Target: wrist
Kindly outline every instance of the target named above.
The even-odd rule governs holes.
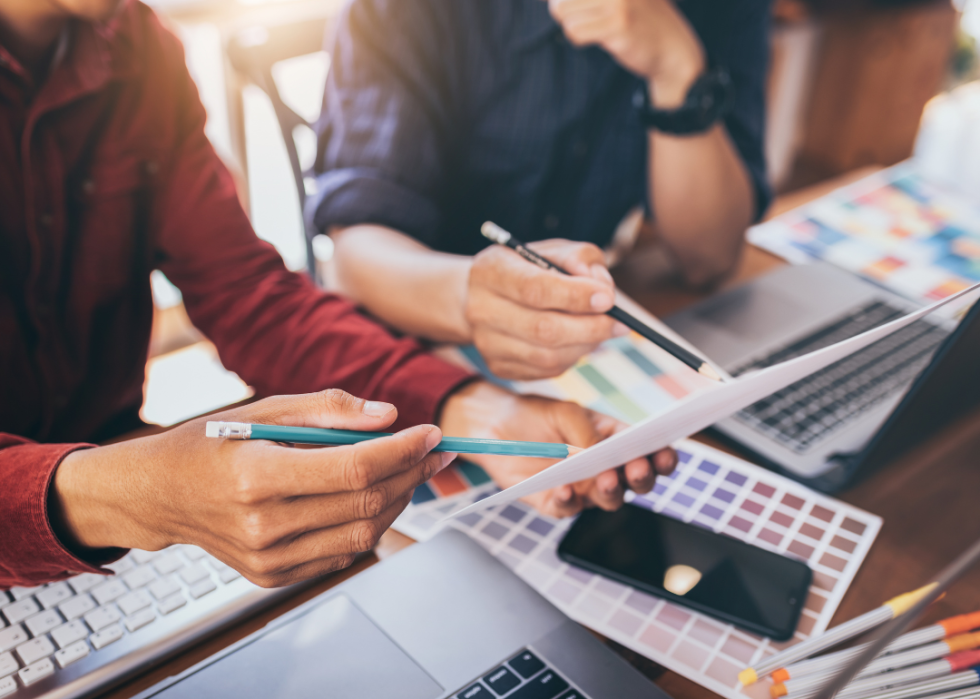
[[[138,497],[136,488],[129,487],[121,475],[134,464],[145,460],[150,456],[144,452],[119,454],[141,439],[128,443],[73,452],[62,461],[55,473],[48,494],[48,517],[53,530],[65,547],[76,553],[107,548],[161,548],[141,534],[140,518],[129,511],[133,502]],[[121,463],[124,471],[116,474],[116,466]]]
[[[482,378],[464,384],[446,398],[437,422],[444,435],[454,436],[492,438],[492,426],[499,423],[503,416],[511,411],[518,397]]]
[[[101,499],[97,494],[97,488],[92,489],[86,474],[92,475],[95,470],[91,461],[93,452],[98,456],[98,449],[72,452],[66,456],[56,470],[49,489],[47,502],[49,523],[61,543],[72,552],[83,557],[86,550],[108,548],[113,546],[104,530],[105,519]]]
[[[648,85],[651,105],[657,109],[676,109],[682,106],[691,88],[700,76],[706,71],[707,63],[701,50],[699,46],[696,50],[683,57],[677,56],[663,62],[659,69],[649,78]]]

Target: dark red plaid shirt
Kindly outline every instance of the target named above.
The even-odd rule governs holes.
[[[304,277],[287,271],[274,249],[256,237],[238,201],[233,182],[204,135],[205,113],[185,65],[181,46],[146,6],[132,0],[105,26],[73,22],[67,52],[40,87],[0,45],[0,587],[32,584],[90,570],[119,552],[99,552],[89,561],[79,560],[62,546],[48,524],[45,496],[56,467],[67,453],[137,426],[152,317],[149,272],[160,268],[181,290],[191,320],[217,345],[222,362],[263,394],[304,393],[332,386],[397,405],[401,413],[397,427],[432,421],[441,401],[467,374],[428,355],[412,340],[393,338],[342,299],[318,291]]]

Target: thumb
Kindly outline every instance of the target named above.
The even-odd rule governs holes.
[[[357,430],[362,431],[381,431],[393,423],[397,416],[397,409],[390,403],[364,400],[339,389],[329,389],[315,393],[292,396],[280,396],[263,400],[255,405],[258,415],[253,416],[273,424],[308,427]]]

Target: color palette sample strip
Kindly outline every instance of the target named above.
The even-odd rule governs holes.
[[[928,303],[951,295],[980,280],[980,210],[960,196],[933,185],[920,175],[913,162],[904,162],[838,190],[805,206],[750,229],[749,241],[793,262],[824,260],[866,278],[914,301]]]
[[[541,516],[522,503],[516,503],[453,520],[450,524],[466,532],[572,618],[729,699],[768,698],[768,682],[739,690],[736,675],[742,668],[785,647],[713,619],[561,562],[554,553],[571,520],[555,520]],[[633,503],[807,562],[814,572],[814,580],[793,642],[824,631],[881,527],[880,518],[814,492],[790,480],[695,442],[685,441],[678,446],[682,462],[674,475],[659,481],[653,494],[632,497]],[[410,506],[395,525],[399,530],[421,541],[437,532],[441,516],[496,491],[490,483],[455,497]]]

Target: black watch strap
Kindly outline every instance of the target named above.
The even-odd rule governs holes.
[[[680,135],[686,135],[704,132],[729,113],[734,105],[734,87],[729,74],[725,68],[716,66],[703,73],[692,85],[682,105],[676,109],[670,110],[657,109],[650,104],[649,95],[646,90],[639,91],[641,99],[636,100],[641,120],[646,127],[656,129],[665,133]]]

